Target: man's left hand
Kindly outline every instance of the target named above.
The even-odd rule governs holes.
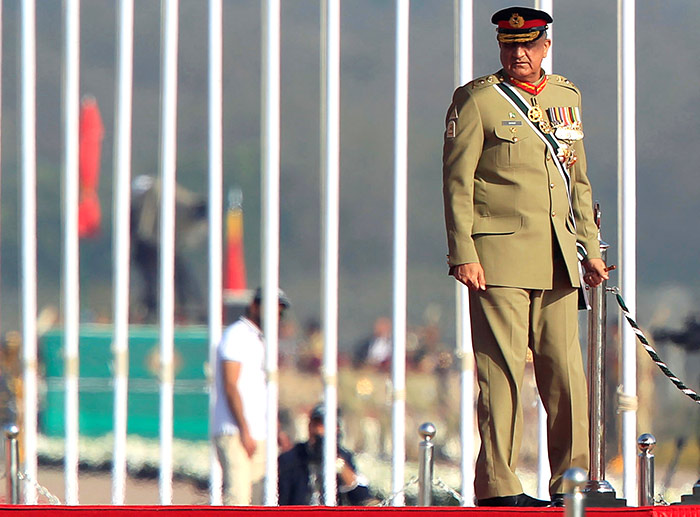
[[[594,258],[583,261],[583,266],[585,270],[585,273],[583,277],[585,282],[592,287],[596,287],[604,281],[609,279],[609,274],[606,268],[605,262],[599,258]]]
[[[245,430],[240,433],[240,437],[242,445],[248,456],[248,457],[252,458],[257,448],[257,444],[248,431]]]

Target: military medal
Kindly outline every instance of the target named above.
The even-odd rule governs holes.
[[[543,117],[543,111],[538,104],[531,106],[528,110],[527,115],[529,120],[535,123],[539,122]]]
[[[566,127],[558,127],[554,133],[556,138],[562,140],[566,140],[571,141],[580,140],[582,137],[582,132]]]
[[[546,134],[550,134],[550,133],[554,132],[554,130],[551,125],[547,120],[543,119],[539,121],[539,127],[542,132]]]
[[[547,114],[556,138],[570,142],[580,140],[584,137],[580,115],[580,111],[578,107],[555,107],[547,108]]]
[[[567,168],[569,168],[575,164],[577,160],[577,156],[573,148],[565,144],[561,144],[557,152],[557,157],[562,164]]]

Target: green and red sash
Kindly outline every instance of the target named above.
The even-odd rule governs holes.
[[[559,151],[562,146],[552,133],[547,133],[542,130],[539,125],[528,118],[529,105],[517,91],[505,82],[501,82],[493,85],[497,92],[517,110],[522,115],[523,119],[528,124],[544,143],[566,186],[566,190],[569,208],[568,216],[575,233],[576,231],[576,223],[574,215],[571,190],[571,177],[567,167],[559,159]],[[579,309],[590,309],[590,305],[582,274],[582,269],[581,262],[586,259],[587,251],[585,247],[582,243],[577,241],[577,256],[579,260],[578,268],[580,281],[579,298]]]
[[[538,124],[532,122],[528,116],[529,106],[519,93],[507,83],[504,82],[493,85],[496,89],[522,116],[525,121],[541,139],[545,144],[552,158],[552,160],[565,183],[569,208],[569,212],[568,216],[573,228],[576,229],[576,224],[573,211],[573,206],[571,196],[571,178],[567,168],[559,159],[559,151],[562,146],[552,133],[546,133],[541,130]]]

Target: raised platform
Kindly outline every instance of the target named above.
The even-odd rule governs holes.
[[[195,517],[218,516],[256,517],[263,513],[271,517],[280,516],[300,517],[311,513],[316,517],[369,517],[406,516],[415,517],[426,515],[433,517],[443,516],[450,517],[467,514],[471,517],[482,515],[486,517],[513,517],[517,515],[525,515],[529,517],[563,515],[563,508],[484,508],[430,507],[426,508],[410,507],[397,508],[393,507],[340,507],[336,508],[318,507],[245,507],[177,506],[45,506],[0,506],[0,517],[6,515],[34,515],[38,517],[44,515],[72,517],[104,517],[104,515],[123,517],[158,517],[191,516]],[[657,506],[638,508],[591,508],[586,510],[586,515],[592,517],[604,517],[608,515],[618,517],[632,516],[637,517],[700,517],[700,506]]]

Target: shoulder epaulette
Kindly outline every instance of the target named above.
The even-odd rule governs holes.
[[[461,107],[471,95],[477,91],[482,90],[489,86],[499,83],[503,81],[501,75],[497,73],[498,74],[491,74],[477,78],[456,89],[453,96],[453,106]]]
[[[574,85],[570,80],[563,76],[555,74],[550,74],[548,80],[548,84],[555,84],[564,87],[572,89],[580,93],[580,91],[577,86]]]
[[[490,86],[497,83],[502,82],[502,78],[498,75],[494,74],[490,74],[475,79],[465,85],[469,90],[473,90],[482,88]]]

